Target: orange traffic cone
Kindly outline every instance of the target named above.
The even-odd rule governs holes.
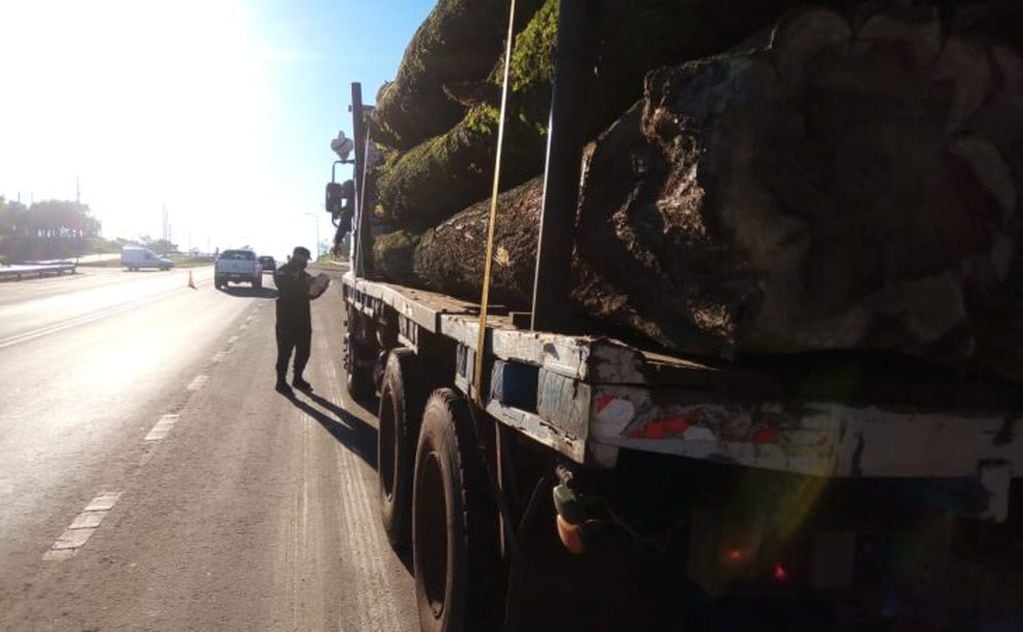
[[[194,283],[192,271],[190,269],[188,272],[188,287],[192,289],[197,289]]]

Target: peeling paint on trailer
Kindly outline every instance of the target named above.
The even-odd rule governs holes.
[[[816,476],[851,477],[976,477],[983,462],[1007,463],[1016,477],[1023,475],[1023,435],[1006,431],[1007,421],[999,416],[936,413],[891,412],[875,406],[855,407],[832,403],[709,403],[679,399],[672,403],[654,402],[652,390],[632,387],[600,386],[592,390],[589,440],[602,444]]]

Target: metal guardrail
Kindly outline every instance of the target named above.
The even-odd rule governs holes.
[[[65,273],[75,274],[77,265],[73,262],[60,262],[55,263],[0,266],[0,279],[11,279],[20,280],[25,277],[31,276],[42,277],[48,275],[61,275]]]

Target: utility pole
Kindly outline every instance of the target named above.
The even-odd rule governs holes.
[[[76,204],[81,204],[81,194],[80,181],[80,177],[76,175]]]

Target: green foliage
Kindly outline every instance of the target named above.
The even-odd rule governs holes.
[[[538,89],[549,90],[553,81],[554,71],[552,54],[557,38],[558,10],[559,0],[547,0],[522,32],[517,35],[510,70],[510,82],[512,90],[519,92],[530,92]]]
[[[498,126],[500,115],[500,111],[498,107],[488,104],[481,104],[470,109],[465,119],[464,123],[470,131],[480,134],[487,134],[496,133]]]
[[[178,252],[178,245],[171,242],[165,239],[149,239],[148,237],[143,240],[142,245],[155,253],[164,255],[175,252]]]
[[[39,201],[28,207],[18,202],[13,202],[0,198],[0,253],[12,261],[37,260],[71,257],[87,253],[91,242],[99,238],[101,223],[92,217],[89,206],[70,201],[54,200]]]

